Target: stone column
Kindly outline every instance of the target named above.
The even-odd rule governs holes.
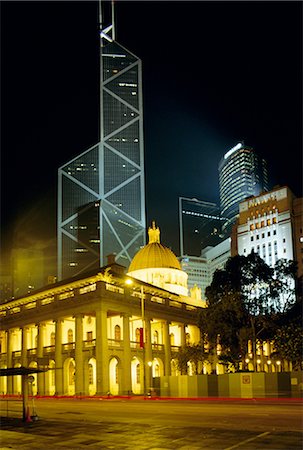
[[[37,359],[38,369],[39,367],[39,359],[44,357],[43,356],[44,338],[45,330],[45,326],[43,323],[39,323],[38,325],[37,323],[37,354],[36,352]],[[41,395],[45,395],[45,378],[44,373],[38,373],[37,376],[37,393]]]
[[[180,335],[181,347],[185,347],[186,343],[186,336],[185,329],[186,325],[182,323],[180,326]]]
[[[122,394],[126,395],[132,391],[131,368],[131,359],[130,336],[130,332],[129,317],[126,313],[123,317],[123,340],[124,354],[123,371],[121,379],[122,381]]]
[[[25,327],[21,328],[21,366],[26,367],[28,366],[27,349],[28,351],[28,329],[25,325]]]
[[[7,358],[7,368],[12,368],[12,343],[13,335],[12,337],[13,331],[14,330],[7,330],[6,334],[7,336],[6,342],[7,346],[6,350]],[[13,394],[13,378],[14,377],[10,376],[8,377],[7,378],[7,393],[9,394]]]
[[[59,319],[55,321],[55,394],[58,395],[63,395],[63,369],[62,346],[62,325],[63,319]]]
[[[107,312],[105,308],[101,308],[96,311],[96,369],[97,391],[97,395],[106,395],[109,391],[109,363],[108,348],[107,325]]]
[[[144,394],[148,392],[148,391],[151,386],[152,368],[148,363],[148,362],[152,362],[152,351],[151,330],[151,321],[149,318],[145,318],[145,339],[144,356],[145,354],[144,361],[145,385],[145,390]]]
[[[165,368],[164,372],[165,376],[170,376],[171,374],[171,347],[170,343],[169,326],[169,322],[167,321],[163,321],[163,338],[165,354],[165,362],[164,366]]]
[[[84,381],[83,358],[83,316],[78,314],[75,318],[75,365],[76,363],[75,372],[75,394],[78,395],[84,394]]]

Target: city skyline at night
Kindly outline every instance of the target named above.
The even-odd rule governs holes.
[[[116,3],[117,40],[136,54],[143,61],[143,79],[147,224],[154,218],[163,231],[166,245],[179,254],[178,231],[178,197],[183,196],[216,203],[219,199],[218,176],[218,163],[226,151],[242,140],[268,161],[271,185],[288,185],[297,197],[302,195],[301,174],[301,5],[297,2],[223,2],[121,2]],[[3,209],[2,246],[6,249],[19,242],[46,241],[56,238],[56,169],[98,141],[98,45],[97,2],[41,2],[16,4],[3,1],[1,5],[2,27],[2,165],[5,169],[2,178]],[[155,24],[160,24],[163,36],[156,34]],[[190,31],[183,32],[190,19]]]

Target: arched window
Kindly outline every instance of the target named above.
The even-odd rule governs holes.
[[[72,343],[73,341],[73,331],[74,330],[70,329],[68,331],[68,343]]]
[[[51,346],[55,346],[55,332],[51,332],[50,337],[50,344]]]
[[[158,336],[159,338],[158,333],[158,331],[154,331],[153,336],[153,342],[154,344],[158,344]]]
[[[170,336],[170,344],[174,346],[175,344],[175,337],[173,333],[171,333]]]
[[[153,376],[158,377],[160,376],[160,369],[159,364],[156,364],[154,368],[154,373],[155,375]]]
[[[115,335],[114,339],[120,341],[121,339],[121,329],[119,325],[116,325],[114,329],[114,337]]]

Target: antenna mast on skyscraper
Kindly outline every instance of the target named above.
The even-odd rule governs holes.
[[[114,4],[114,0],[111,0],[111,21],[110,19],[111,24],[103,28],[104,23],[103,25],[104,18],[102,14],[102,3],[105,3],[105,1],[99,0],[99,23],[101,42],[101,46],[103,46],[103,41],[104,39],[109,42],[111,42],[115,41],[115,17]]]

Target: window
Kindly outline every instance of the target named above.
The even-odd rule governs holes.
[[[259,241],[259,237],[260,237],[258,233],[256,236],[257,241],[258,239]]]
[[[276,235],[276,230],[273,230],[273,235]]]
[[[271,225],[271,220],[269,219],[267,219],[267,224],[268,226]]]
[[[270,235],[270,231],[268,231],[267,236],[270,237],[271,233]]]
[[[87,341],[92,341],[93,339],[93,333],[94,332],[90,331],[88,332],[87,333],[87,338],[86,336]]]
[[[250,228],[251,231],[255,229],[255,225],[253,223],[252,225],[251,223]]]
[[[119,325],[116,325],[114,329],[114,337],[115,335],[114,339],[120,341],[121,339],[121,329]]]
[[[188,333],[186,333],[186,345],[189,345],[190,343],[190,334]]]
[[[252,237],[251,235],[251,241],[255,240],[254,239],[253,235]]]
[[[50,335],[50,344],[51,346],[55,346],[55,332],[52,332]]]
[[[283,237],[283,243],[287,242],[286,241],[285,237],[284,239]]]
[[[170,343],[171,345],[175,345],[175,338],[173,333],[171,333],[170,336]]]
[[[265,233],[262,233],[262,238],[266,237],[265,236]]]
[[[277,221],[276,217],[273,217],[273,223],[276,224],[277,222]]]
[[[153,342],[154,344],[158,344],[158,331],[154,331],[153,336]]]
[[[74,339],[73,338],[73,331],[74,330],[70,329],[68,331],[68,343],[72,343]]]

